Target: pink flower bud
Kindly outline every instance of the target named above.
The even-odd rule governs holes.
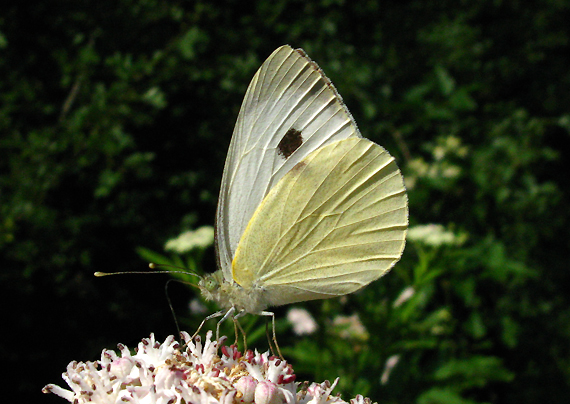
[[[236,384],[236,388],[242,395],[241,399],[245,404],[249,404],[253,402],[256,389],[258,382],[253,377],[249,376],[244,376],[240,378]]]
[[[255,404],[282,404],[285,402],[283,394],[276,384],[272,382],[268,381],[259,382],[255,390]]]

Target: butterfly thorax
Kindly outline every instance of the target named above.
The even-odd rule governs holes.
[[[215,301],[221,308],[226,309],[234,307],[239,311],[245,311],[249,313],[257,314],[266,309],[269,305],[264,289],[260,287],[254,287],[246,289],[241,286],[234,281],[226,281],[221,270],[219,270],[203,277],[198,284],[202,294],[205,299],[211,301]]]

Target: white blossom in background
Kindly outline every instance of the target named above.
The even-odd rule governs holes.
[[[213,244],[214,240],[214,228],[211,226],[202,226],[195,230],[192,230],[181,233],[178,237],[168,240],[165,246],[165,250],[175,252],[181,254],[187,253],[195,248],[205,248]]]
[[[431,159],[426,160],[422,157],[417,157],[409,161],[405,180],[405,184],[408,189],[413,189],[420,178],[444,182],[449,185],[459,178],[462,173],[462,167],[456,163],[463,160],[467,157],[469,151],[468,147],[461,144],[461,140],[458,136],[449,135],[438,137],[435,142],[427,145],[427,149],[431,152]]]
[[[346,404],[340,397],[330,395],[338,380],[333,383],[326,381],[322,383],[295,382],[296,377],[290,364],[270,354],[249,350],[242,354],[236,347],[223,345],[225,336],[218,341],[212,341],[212,332],[208,331],[204,342],[198,337],[192,340],[188,333],[181,333],[185,346],[180,345],[171,335],[162,344],[156,341],[153,335],[142,340],[133,355],[125,345],[118,345],[120,355],[111,350],[103,350],[100,360],[93,362],[71,362],[62,376],[68,385],[68,389],[52,384],[45,386],[42,392],[55,394],[74,404],[120,404],[125,403],[148,404],[252,404]],[[351,404],[371,404],[370,400],[359,395],[350,401]]]
[[[293,326],[293,330],[295,334],[300,335],[309,335],[315,332],[319,328],[315,320],[307,310],[299,308],[291,308],[287,314],[287,319]]]
[[[193,315],[202,315],[207,313],[208,312],[208,308],[204,305],[203,300],[199,298],[195,298],[191,299],[188,306],[190,311]]]
[[[400,294],[393,303],[393,307],[396,308],[400,306],[410,299],[415,293],[415,289],[411,286],[409,286],[402,290]]]
[[[383,372],[381,378],[381,384],[384,385],[388,383],[390,374],[400,360],[400,355],[391,355],[386,361]]]
[[[366,341],[369,337],[368,331],[359,318],[358,314],[354,314],[350,316],[339,315],[334,318],[332,324],[334,331],[341,339]]]
[[[428,224],[426,225],[421,225],[413,226],[408,229],[407,238],[410,242],[411,241],[434,247],[438,247],[444,245],[460,245],[464,243],[467,237],[466,234],[456,234],[452,231],[446,230],[444,226],[440,224]]]

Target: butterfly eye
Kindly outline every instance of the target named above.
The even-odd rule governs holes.
[[[203,286],[207,291],[212,292],[219,288],[220,285],[218,281],[211,276],[209,276],[203,280]]]

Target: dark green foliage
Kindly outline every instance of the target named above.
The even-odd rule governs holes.
[[[401,263],[388,276],[349,298],[306,304],[321,326],[315,335],[296,337],[285,319],[286,309],[277,308],[280,345],[303,381],[341,378],[339,386],[346,399],[360,392],[381,403],[564,403],[570,391],[570,311],[568,258],[570,217],[568,164],[570,123],[570,6],[567,1],[523,2],[490,1],[462,2],[290,1],[46,1],[1,3],[0,12],[0,230],[3,335],[0,350],[11,391],[22,401],[62,400],[54,396],[37,396],[45,383],[57,383],[69,360],[95,360],[102,349],[120,342],[132,344],[154,331],[159,339],[176,332],[163,291],[167,279],[161,275],[94,278],[92,272],[144,270],[146,264],[136,252],[162,251],[165,241],[186,229],[212,224],[225,155],[243,94],[256,69],[273,50],[284,43],[304,48],[335,83],[365,136],[385,146],[398,160],[409,186],[411,225],[439,223],[463,239],[441,247],[410,240]],[[196,291],[172,284],[169,294],[183,327],[192,331],[203,317],[188,313],[187,304]],[[261,319],[244,318],[250,346],[267,348]],[[176,262],[213,271],[215,264],[213,248]],[[380,383],[387,359],[399,355],[387,383]],[[408,301],[393,305],[402,290],[412,286],[415,292]],[[348,325],[357,313],[366,331],[353,333]]]

